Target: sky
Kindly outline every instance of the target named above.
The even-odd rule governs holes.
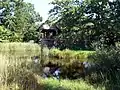
[[[48,3],[52,1],[53,0],[24,0],[25,2],[29,2],[33,4],[34,4],[35,10],[40,13],[40,14],[43,18],[43,23],[46,19],[47,21],[48,16],[48,12],[52,7],[53,6]]]

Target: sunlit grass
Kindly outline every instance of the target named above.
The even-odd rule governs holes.
[[[76,59],[82,61],[87,60],[89,55],[93,54],[94,53],[96,52],[94,51],[83,51],[79,50],[81,51],[76,51],[67,49],[60,51],[62,50],[56,49],[51,49],[50,51],[50,55],[51,57],[55,57],[61,59],[70,59],[68,60],[72,59]]]
[[[43,84],[45,89],[43,90],[105,90],[105,88],[103,87],[98,87],[96,88],[86,82],[82,80],[75,80],[77,81],[73,80],[59,80],[61,81],[54,79],[51,78],[47,79],[43,79],[41,80],[41,84]]]
[[[0,53],[4,54],[2,53],[9,55],[13,55],[13,53],[15,57],[17,55],[20,56],[29,56],[27,55],[31,56],[32,55],[33,56],[41,54],[40,53],[40,46],[38,44],[30,43],[22,43],[14,42],[12,43],[0,43]]]

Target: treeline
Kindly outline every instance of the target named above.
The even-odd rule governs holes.
[[[119,32],[120,24],[120,1],[118,0],[78,0],[54,0],[54,1],[50,3],[54,6],[49,12],[50,15],[49,20],[50,20],[52,24],[56,24],[59,25],[62,31],[62,32],[58,37],[60,42],[59,42],[58,46],[62,48],[79,49],[90,49],[104,47],[113,46],[117,45],[115,44],[120,41],[120,30]]]
[[[58,25],[61,30],[61,34],[56,37],[57,39],[57,47],[62,48],[60,49],[65,49],[65,48],[77,50],[84,49],[90,50],[94,48],[106,47],[111,46],[115,46],[120,40],[120,30],[119,32],[120,24],[120,2],[119,0],[115,0],[111,1],[112,0],[79,0],[55,0],[50,3],[54,6],[50,9],[49,14],[49,19],[44,23],[50,24],[50,26]],[[42,17],[35,11],[34,7],[31,3],[27,3],[22,0],[1,0],[0,3],[0,39],[5,40],[12,41],[26,42],[30,40],[35,40],[33,41],[38,42],[39,33],[37,30],[39,26],[35,23],[39,22],[39,24],[42,20]]]
[[[34,7],[35,6],[30,3],[27,3],[22,0],[1,0],[0,3],[0,39],[2,40],[6,40],[12,42],[16,41],[19,42],[26,42],[30,40],[34,40],[36,43],[38,40],[38,34],[39,34],[37,30],[38,26],[36,23],[40,23],[42,21],[42,17],[35,11]]]

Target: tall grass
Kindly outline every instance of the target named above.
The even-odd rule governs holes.
[[[26,58],[19,58],[12,56],[10,58],[9,54],[8,56],[6,55],[2,55],[1,53],[0,58],[0,85],[1,83],[0,87],[1,86],[3,85],[8,86],[15,83],[16,85],[21,83],[18,83],[18,82],[23,80],[23,79],[26,74],[27,74],[27,69],[28,71],[27,67],[28,69],[28,65],[30,61],[30,59],[28,58],[24,59]]]
[[[18,55],[29,56],[27,55],[31,56],[32,55],[33,56],[41,54],[40,53],[40,46],[38,44],[30,43],[22,43],[14,42],[12,43],[0,43],[0,53],[2,53],[3,55],[3,53],[12,55],[15,54],[13,55],[17,55],[20,56]]]
[[[33,70],[35,69],[34,65],[35,65],[32,59],[31,58],[31,57],[40,55],[40,49],[39,45],[31,43],[0,43],[0,90],[38,90],[40,89],[36,89],[36,85],[38,85],[39,86],[37,82],[37,81],[34,76],[34,72]]]
[[[33,43],[22,43],[15,42],[11,43],[0,43],[0,53],[5,53],[13,55],[13,54],[16,55],[22,55],[27,56],[27,55],[31,56],[40,55],[41,51],[40,45]],[[78,59],[82,61],[87,60],[87,57],[95,52],[96,51],[75,51],[66,49],[61,51],[62,50],[57,49],[53,49],[47,50],[49,49],[45,48],[43,50],[43,55],[48,55],[48,53],[50,57],[55,57],[53,58],[57,57],[59,59],[70,59],[68,60],[73,59]]]

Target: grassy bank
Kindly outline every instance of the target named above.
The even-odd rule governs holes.
[[[61,51],[62,50],[56,49],[51,49],[50,52],[50,56],[55,58],[62,59],[72,59],[81,60],[81,61],[86,59],[87,61],[88,56],[96,52],[94,51],[78,51],[70,50],[66,49]]]
[[[32,89],[33,90],[105,90],[105,88],[103,87],[95,87],[91,85],[90,85],[84,81],[82,80],[77,81],[67,80],[63,80],[59,81],[54,79],[40,79],[39,77],[38,83],[39,81],[38,85],[40,86],[36,89]],[[22,90],[24,89],[20,89],[18,85],[14,83],[15,84],[8,85],[10,86],[6,86],[4,85],[5,86],[0,86],[0,90],[10,90],[10,88],[13,90]],[[30,90],[30,89],[26,89],[26,90]]]
[[[41,85],[43,85],[44,89],[45,90],[105,90],[104,87],[96,87],[96,88],[82,80],[75,80],[77,81],[73,80],[75,81],[71,80],[60,80],[60,81],[53,79],[42,79],[41,81]]]

